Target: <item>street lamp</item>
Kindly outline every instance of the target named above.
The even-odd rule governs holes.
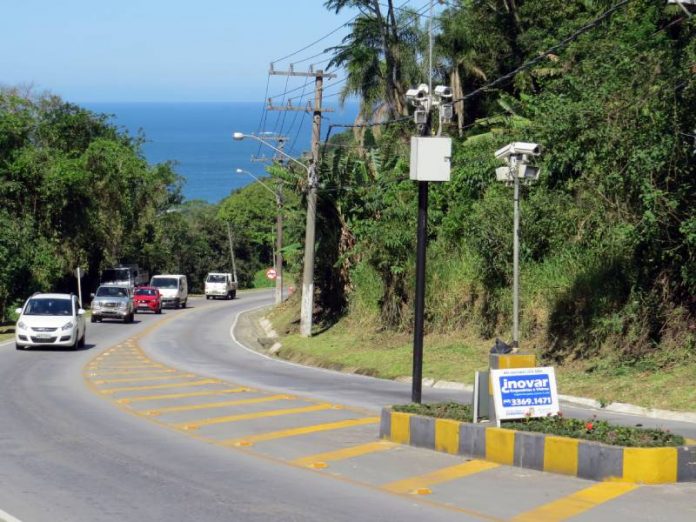
[[[275,303],[279,305],[282,301],[282,292],[283,284],[282,280],[283,266],[282,250],[283,244],[283,239],[282,196],[280,189],[274,190],[266,183],[250,172],[241,168],[237,168],[235,173],[242,174],[247,174],[253,178],[267,190],[273,194],[277,205],[276,226],[276,248],[275,263],[276,275],[275,298]]]
[[[538,179],[540,168],[528,165],[529,157],[540,155],[540,147],[537,143],[514,142],[496,151],[495,157],[503,161],[508,165],[496,168],[496,179],[514,186],[513,250],[513,337],[512,344],[513,350],[517,351],[519,347],[519,225],[520,221],[519,202],[519,191],[520,179],[534,181]]]
[[[301,308],[300,335],[304,337],[310,337],[312,332],[314,281],[315,236],[316,224],[316,192],[317,180],[314,162],[308,166],[289,155],[281,149],[269,143],[258,136],[239,132],[233,132],[233,139],[237,141],[249,138],[259,142],[272,149],[282,156],[302,167],[307,173],[309,190],[307,200],[306,226],[305,233],[304,260]]]

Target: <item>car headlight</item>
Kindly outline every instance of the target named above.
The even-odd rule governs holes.
[[[20,320],[17,324],[17,326],[18,328],[23,330],[27,328],[27,326],[24,322]]]
[[[61,330],[63,330],[63,331],[72,329],[74,327],[74,323],[71,321],[69,321],[69,322],[62,326]]]

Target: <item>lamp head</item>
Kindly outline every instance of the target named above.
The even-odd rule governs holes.
[[[245,135],[243,133],[239,132],[234,132],[233,135],[233,139],[237,141],[240,141],[244,139],[245,137]]]
[[[244,170],[240,168],[237,168],[236,171],[236,173],[241,174],[239,173],[244,173]]]

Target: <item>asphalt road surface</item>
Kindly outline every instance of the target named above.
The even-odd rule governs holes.
[[[382,405],[409,402],[410,386],[399,383],[306,368],[262,357],[239,346],[230,335],[237,313],[271,303],[271,292],[243,293],[235,301],[190,300],[190,309],[166,311],[162,316],[138,315],[135,324],[104,323],[88,325],[87,348],[76,352],[44,350],[17,352],[11,344],[0,345],[0,521],[11,515],[22,522],[65,521],[374,521],[506,520],[562,520],[573,516],[575,520],[696,520],[696,484],[659,486],[613,485],[497,465],[378,441],[377,412]],[[424,389],[424,400],[464,396],[458,392]],[[676,430],[693,430],[693,425],[673,425]],[[622,416],[622,422],[649,422]]]

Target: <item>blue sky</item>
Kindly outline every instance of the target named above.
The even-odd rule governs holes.
[[[72,102],[143,101],[261,101],[265,90],[269,62],[307,45],[350,19],[354,12],[346,11],[338,15],[323,8],[323,0],[94,0],[3,0],[0,24],[0,82],[5,85],[33,84],[37,91],[48,90]],[[279,70],[286,67],[290,61],[305,58],[339,42],[345,28],[317,45],[278,65]],[[271,81],[271,91],[284,91],[285,80],[275,76]]]

